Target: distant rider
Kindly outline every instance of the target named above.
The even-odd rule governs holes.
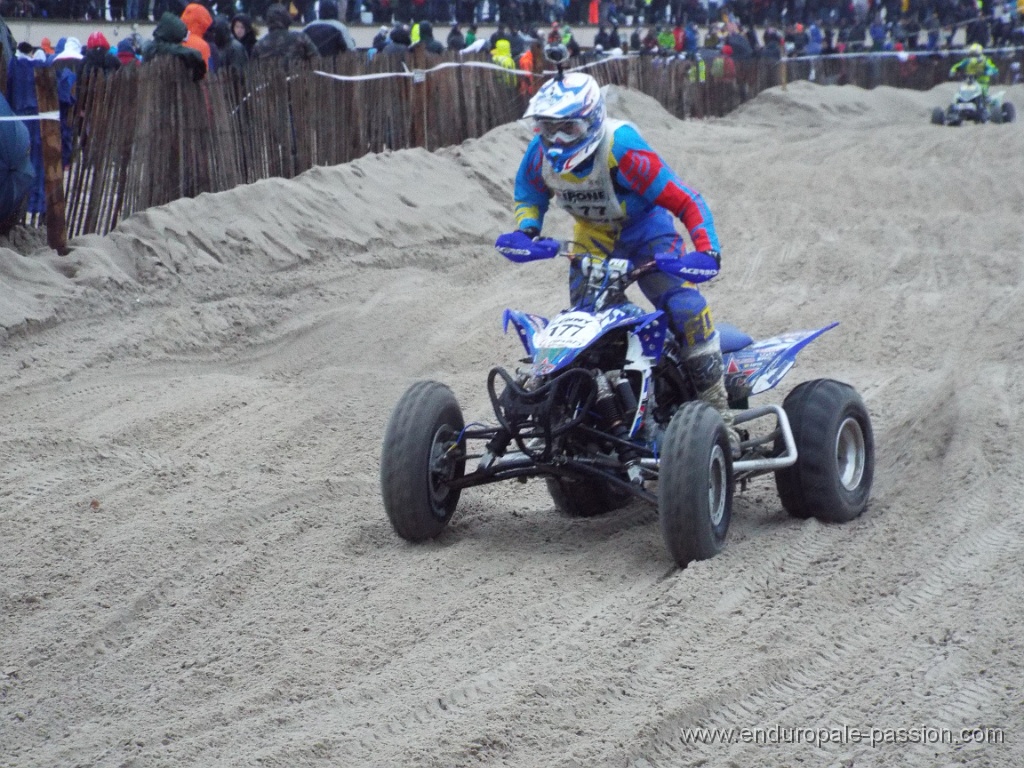
[[[584,73],[569,73],[545,83],[531,100],[524,118],[532,118],[535,134],[520,164],[515,184],[515,213],[518,230],[533,238],[539,236],[551,197],[576,220],[573,239],[592,253],[630,259],[637,266],[653,259],[656,254],[670,254],[684,262],[689,281],[655,270],[637,281],[642,292],[658,308],[666,312],[681,347],[683,362],[700,398],[718,410],[726,423],[735,454],[740,440],[733,427],[723,375],[723,359],[719,337],[706,301],[694,284],[714,277],[720,269],[720,246],[711,213],[700,193],[686,187],[631,123],[607,118],[604,96],[595,78]],[[585,279],[576,263],[570,269],[570,296],[577,301]],[[678,217],[688,231],[696,251],[687,253],[684,241],[674,226]]]
[[[991,78],[998,74],[998,69],[989,57],[985,55],[982,45],[978,43],[973,43],[967,48],[968,56],[957,63],[951,68],[949,74],[951,78],[961,74],[973,77],[980,87],[981,91],[981,114],[984,121],[988,116],[988,91]]]

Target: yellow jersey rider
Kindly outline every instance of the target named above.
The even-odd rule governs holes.
[[[992,77],[998,74],[998,69],[989,57],[984,54],[983,47],[978,43],[973,43],[967,48],[968,56],[957,63],[951,68],[949,74],[951,78],[961,74],[973,77],[981,88],[982,102],[981,109],[983,118],[987,118],[988,96],[989,83]]]
[[[700,194],[686,186],[629,122],[607,119],[604,95],[593,76],[577,72],[547,81],[534,96],[524,117],[532,119],[535,133],[520,164],[515,183],[515,214],[518,231],[536,239],[552,198],[575,219],[574,240],[593,252],[631,260],[638,266],[660,254],[670,254],[681,260],[683,279],[658,271],[642,276],[637,285],[652,304],[666,313],[682,350],[683,365],[700,399],[719,410],[727,426],[734,453],[739,449],[739,437],[733,428],[723,376],[724,372],[720,341],[708,304],[695,285],[717,275],[720,265],[720,245],[710,210]],[[570,294],[574,301],[584,279],[577,265],[570,269]],[[676,218],[683,223],[695,248],[689,252],[675,227]]]

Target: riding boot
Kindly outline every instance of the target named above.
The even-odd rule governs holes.
[[[731,450],[734,458],[739,458],[741,438],[734,426],[734,415],[729,406],[728,397],[724,381],[724,364],[719,337],[717,333],[705,342],[689,347],[684,353],[683,366],[695,387],[699,399],[718,410],[725,424]]]

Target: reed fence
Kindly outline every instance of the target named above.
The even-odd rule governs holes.
[[[314,166],[345,163],[368,153],[419,146],[433,149],[472,138],[522,115],[528,93],[503,72],[465,65],[454,55],[426,58],[426,54],[410,57],[407,68],[395,58],[379,56],[368,62],[363,54],[354,53],[316,62],[316,68],[257,61],[243,71],[221,71],[193,84],[177,61],[168,58],[108,75],[97,74],[79,84],[75,126],[76,152],[65,177],[68,234],[107,233],[131,213],[183,197],[224,190],[269,177],[293,177]],[[869,88],[881,85],[927,89],[946,79],[951,61],[947,56],[917,56],[913,58],[851,56],[810,60],[736,62],[735,76],[715,75],[715,65],[709,63],[704,77],[691,61],[641,56],[608,59],[587,68],[600,82],[619,84],[651,95],[679,118],[722,116],[766,88],[798,79],[813,79],[823,83],[849,83]]]

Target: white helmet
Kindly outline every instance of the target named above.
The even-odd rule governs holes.
[[[560,173],[573,170],[594,153],[603,137],[606,114],[604,98],[599,85],[592,76],[581,73],[567,73],[560,79],[553,79],[544,84],[532,98],[524,117],[533,119],[535,133],[539,134],[542,146],[555,171]]]

